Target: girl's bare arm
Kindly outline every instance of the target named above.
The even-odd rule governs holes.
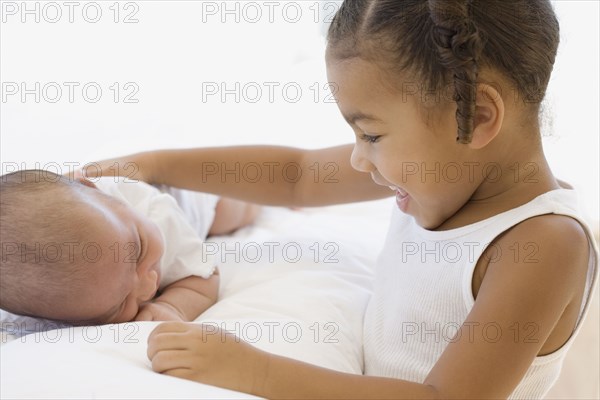
[[[316,206],[372,200],[391,196],[393,192],[374,183],[369,174],[356,171],[352,168],[350,161],[353,145],[349,144],[325,149],[311,150],[277,146],[243,146],[151,151],[102,161],[85,170],[88,177],[120,175],[153,183],[164,184],[185,189],[213,193],[223,196],[265,205],[290,206]]]

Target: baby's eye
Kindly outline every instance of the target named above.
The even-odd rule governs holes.
[[[139,254],[137,260],[138,265],[141,260],[144,253],[143,254],[144,246],[144,240],[143,242],[142,238],[140,234],[140,239]]]
[[[374,136],[365,134],[361,134],[360,137],[361,140],[368,143],[375,143],[382,137],[379,135]]]

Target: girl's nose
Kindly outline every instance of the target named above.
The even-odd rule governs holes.
[[[355,144],[353,151],[351,155],[351,164],[354,169],[361,172],[371,172],[375,169],[373,165],[364,154],[364,150],[362,148],[361,144]]]

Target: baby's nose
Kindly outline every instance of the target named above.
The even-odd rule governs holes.
[[[138,301],[142,302],[146,302],[152,300],[156,293],[158,288],[157,286],[158,284],[157,280],[158,276],[156,271],[149,271],[145,276],[142,282],[140,282],[140,287],[138,293]]]

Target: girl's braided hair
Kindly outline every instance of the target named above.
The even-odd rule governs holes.
[[[359,57],[369,60],[381,61],[382,57],[399,72],[408,71],[420,79],[429,89],[440,90],[450,83],[453,87],[453,99],[457,102],[458,143],[470,143],[472,137],[478,72],[481,67],[488,67],[500,73],[514,85],[517,95],[537,114],[551,75],[559,42],[559,25],[549,0],[345,0],[332,21],[328,34],[329,46],[335,57],[341,59]]]

